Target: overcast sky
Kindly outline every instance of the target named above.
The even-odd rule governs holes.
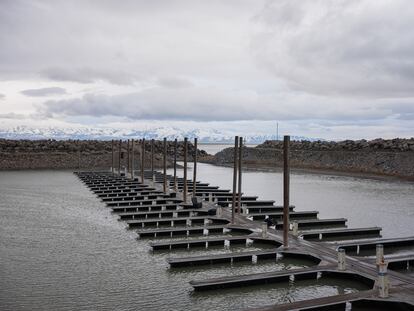
[[[328,139],[414,137],[414,7],[409,0],[346,0],[342,1],[306,0],[162,1],[108,1],[38,1],[0,0],[0,123],[10,125],[29,125],[34,127],[46,124],[70,127],[82,125],[139,127],[143,124],[172,125],[188,121],[196,127],[233,128],[235,133],[274,131],[270,124],[278,122],[282,133]]]

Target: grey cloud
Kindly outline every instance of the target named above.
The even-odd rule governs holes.
[[[28,117],[27,115],[12,113],[8,113],[4,114],[0,114],[0,118],[5,119],[14,119],[18,120],[27,119]]]
[[[255,19],[261,27],[252,40],[252,50],[262,67],[270,71],[280,79],[285,80],[293,88],[312,93],[330,96],[365,96],[373,98],[390,97],[410,97],[414,95],[414,47],[411,43],[414,39],[413,25],[414,11],[411,7],[411,2],[402,0],[377,2],[367,0],[357,1],[317,1],[285,0],[269,2],[266,8]]]
[[[50,87],[46,88],[32,89],[22,90],[20,93],[27,96],[34,97],[40,97],[52,95],[61,95],[66,94],[66,89],[58,87]]]
[[[6,96],[5,95],[0,93],[0,100],[3,100]]]
[[[176,77],[163,77],[157,79],[157,84],[161,86],[161,87],[176,88],[185,88],[194,86],[194,84],[189,80],[184,78]]]
[[[49,79],[56,81],[68,81],[82,83],[93,83],[94,81],[101,80],[107,81],[114,84],[122,85],[126,85],[133,84],[137,77],[132,74],[116,70],[96,69],[88,67],[74,68],[52,67],[39,72],[41,75]]]
[[[98,117],[109,116],[126,117],[139,120],[151,119],[160,120],[187,120],[210,121],[249,120],[255,119],[260,120],[299,120],[308,119],[357,120],[376,120],[388,117],[392,113],[386,108],[378,108],[369,101],[363,103],[359,102],[345,102],[318,97],[298,96],[287,104],[285,96],[278,94],[260,94],[247,90],[225,90],[214,88],[202,88],[198,87],[182,88],[157,87],[138,92],[112,96],[104,95],[88,94],[80,98],[75,98],[56,101],[48,101],[42,106],[41,113],[50,115],[71,116],[94,116]]]

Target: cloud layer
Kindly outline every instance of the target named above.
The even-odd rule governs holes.
[[[26,96],[33,97],[42,97],[52,95],[59,95],[66,94],[66,90],[64,88],[56,87],[46,87],[48,88],[32,89],[23,90],[19,93],[21,93]]]
[[[314,136],[328,138],[344,138],[359,133],[365,137],[383,136],[389,133],[405,136],[414,131],[414,88],[414,8],[409,0],[336,0],[220,1],[184,0],[162,1],[42,1],[4,0],[0,12],[0,98],[3,118],[19,124],[22,114],[29,118],[54,118],[63,122],[100,124],[113,119],[135,121],[156,120],[162,122],[195,121],[210,126],[215,122],[238,124],[248,121],[264,128],[263,122],[278,120],[289,124],[295,135],[305,135],[311,127]]]

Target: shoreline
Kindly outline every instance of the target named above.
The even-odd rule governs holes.
[[[403,182],[410,183],[414,183],[414,177],[412,178],[404,176],[389,175],[383,174],[378,174],[361,172],[351,171],[343,171],[331,169],[305,168],[291,167],[290,170],[293,173],[301,174],[324,175],[328,175],[357,178],[362,179],[385,181]],[[283,173],[283,168],[279,166],[274,166],[255,164],[247,164],[243,163],[243,170],[247,171],[266,172],[272,172]],[[220,167],[226,167],[233,168],[233,163],[224,164],[220,164],[214,163],[207,161],[200,161],[200,163],[204,163],[214,165]]]

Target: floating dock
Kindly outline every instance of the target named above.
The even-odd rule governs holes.
[[[106,206],[132,229],[136,230],[138,239],[158,239],[149,243],[154,252],[159,250],[172,252],[167,261],[171,269],[193,266],[203,266],[207,269],[215,264],[232,264],[238,262],[258,264],[266,260],[278,261],[282,260],[303,259],[310,263],[307,268],[190,281],[195,291],[209,290],[213,291],[231,287],[241,287],[264,284],[300,282],[306,280],[317,280],[325,278],[348,279],[365,284],[369,289],[358,292],[259,308],[256,310],[344,310],[351,305],[356,308],[367,306],[378,306],[378,311],[385,306],[395,310],[414,310],[414,276],[400,272],[414,266],[414,237],[391,239],[382,239],[380,235],[381,231],[380,227],[356,228],[348,228],[346,218],[319,219],[317,211],[297,211],[294,205],[289,206],[289,220],[297,228],[291,228],[288,235],[289,247],[283,247],[283,207],[276,205],[273,200],[260,200],[255,196],[246,196],[205,183],[177,178],[174,186],[174,177],[157,172],[146,171],[141,173],[145,177],[142,181],[138,178],[130,178],[107,172],[77,172],[78,177],[89,187]],[[388,276],[390,289],[388,298],[379,298],[378,283],[378,270],[374,256],[378,244],[383,245],[386,260],[389,264]],[[228,248],[224,254],[209,254],[200,256],[174,257],[174,251],[181,249],[201,248],[206,251],[217,248]],[[345,266],[338,265],[339,249],[345,252]],[[232,216],[232,206],[236,195],[241,210],[236,209],[236,213]],[[407,253],[390,256],[395,248],[407,248]],[[267,245],[268,249],[252,250],[248,248],[258,243]],[[272,229],[264,226],[263,220],[269,217],[275,225]],[[193,196],[197,198],[197,207],[190,201]],[[236,245],[241,251],[236,252],[231,248]],[[163,185],[166,181],[166,188],[164,192]]]

